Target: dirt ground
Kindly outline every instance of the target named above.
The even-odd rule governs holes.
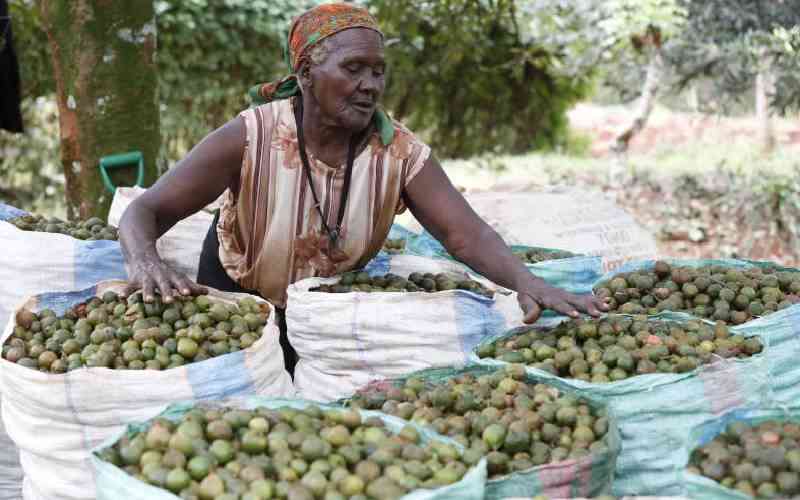
[[[731,143],[753,142],[758,134],[757,122],[752,118],[744,117],[728,117],[696,113],[677,112],[658,107],[654,111],[646,127],[630,144],[630,154],[650,154],[670,148],[677,148],[698,143],[720,144]],[[590,153],[593,157],[604,158],[610,155],[609,148],[618,129],[630,118],[631,108],[622,106],[600,106],[589,104],[578,104],[569,113],[570,126],[574,129],[590,136],[592,140]],[[774,118],[773,123],[778,148],[790,148],[800,153],[800,118]]]
[[[757,143],[758,131],[755,119],[723,117],[675,112],[658,106],[644,131],[634,139],[626,162],[621,162],[608,151],[615,133],[632,111],[622,106],[599,106],[582,103],[569,112],[571,128],[589,140],[589,157],[552,154],[539,154],[494,158],[490,162],[449,160],[443,164],[455,184],[465,191],[501,191],[536,190],[555,185],[570,186],[603,192],[631,214],[656,239],[660,255],[679,258],[745,258],[770,261],[800,268],[800,119],[775,119],[774,126],[777,141],[775,153],[765,158]],[[616,164],[627,169],[622,177],[609,179],[609,167]],[[772,178],[789,184],[775,189]]]
[[[604,182],[603,190],[616,196],[617,202],[626,209],[657,238],[659,250],[663,255],[684,258],[738,257],[773,261],[792,266],[800,264],[800,253],[779,221],[753,218],[747,198],[732,200],[730,187],[721,171],[704,174],[684,175],[655,183],[629,178],[621,184]],[[656,155],[685,147],[702,155],[704,144],[717,149],[730,145],[733,155],[735,147],[754,143],[758,131],[755,119],[733,118],[674,112],[658,108],[644,131],[632,141],[630,154],[639,156]],[[615,132],[624,122],[630,111],[623,107],[603,107],[583,104],[570,111],[571,126],[591,138],[590,155],[595,158],[611,160],[610,146]],[[800,119],[775,119],[774,124],[777,147],[782,153],[797,159],[795,165],[800,166]],[[581,180],[597,187],[598,178]]]

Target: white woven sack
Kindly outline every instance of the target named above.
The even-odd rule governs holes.
[[[286,314],[288,336],[299,357],[295,372],[295,383],[299,396],[305,399],[326,402],[350,395],[358,388],[376,379],[395,378],[416,370],[433,366],[458,365],[466,363],[471,349],[484,337],[504,330],[508,324],[503,312],[498,309],[496,301],[467,291],[457,290],[433,293],[417,292],[346,293],[334,294],[308,291],[322,283],[334,283],[338,278],[309,278],[289,286]],[[400,255],[376,259],[365,269],[372,275],[390,272],[405,277],[413,272],[452,273],[465,274],[463,267],[455,263],[414,256]]]
[[[95,480],[89,452],[109,437],[118,433],[129,423],[154,417],[171,403],[188,400],[207,400],[252,395],[275,397],[294,397],[294,388],[284,366],[274,314],[273,309],[261,338],[249,349],[164,371],[111,370],[106,368],[85,368],[62,374],[46,374],[0,359],[0,379],[4,387],[2,415],[8,434],[18,447],[24,472],[23,497],[27,500],[89,500],[95,498]],[[71,306],[108,291],[120,291],[125,284],[121,281],[108,281],[78,292],[40,295],[30,299],[20,306],[34,311],[49,308],[60,314]],[[217,300],[232,302],[246,295],[213,291],[209,295]],[[8,322],[2,337],[3,342],[12,334],[14,320]]]
[[[94,241],[81,241],[66,235],[40,232],[23,231],[6,222],[0,222],[0,241],[2,245],[2,264],[0,268],[0,325],[5,325],[16,306],[26,298],[44,292],[60,292],[85,288],[103,280],[127,278],[123,259],[118,242],[108,240]]]
[[[17,305],[26,298],[42,292],[59,292],[84,288],[102,280],[127,278],[118,242],[105,240],[101,241],[81,241],[66,235],[40,232],[21,231],[10,223],[0,221],[0,240],[2,244],[2,262],[0,266],[0,325],[5,325]],[[0,500],[19,499],[22,472],[19,466],[18,451],[6,434],[4,428],[0,424]],[[0,397],[4,389],[0,380]]]
[[[0,419],[0,500],[16,500],[21,497],[22,475],[22,471],[19,462],[19,457],[17,448],[7,435]]]
[[[197,278],[200,255],[205,237],[213,220],[213,215],[204,210],[202,210],[180,221],[160,238],[158,240],[156,246],[158,252],[162,259],[176,270],[186,275],[193,280]],[[144,193],[145,189],[138,187],[118,188],[115,193],[108,217],[109,224],[118,227],[123,214],[132,201]]]

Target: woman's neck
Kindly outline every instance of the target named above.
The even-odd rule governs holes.
[[[303,95],[303,133],[306,145],[316,156],[337,156],[347,152],[351,138],[351,132],[323,116],[317,103],[313,101],[313,97]]]

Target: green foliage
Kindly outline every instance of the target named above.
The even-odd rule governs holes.
[[[780,69],[778,76],[777,86],[779,90],[774,97],[772,105],[783,114],[787,114],[791,110],[800,110],[800,23],[789,29],[782,27],[776,27],[772,33],[770,39],[772,50],[775,55],[777,65]]]
[[[567,125],[565,114],[570,105],[588,93],[590,81],[587,74],[572,78],[559,74],[555,67],[564,55],[546,50],[531,41],[523,41],[517,2],[510,0],[485,1],[461,0],[371,0],[371,5],[387,36],[387,56],[390,66],[386,103],[389,110],[429,142],[439,156],[462,157],[487,152],[522,152],[537,148],[553,148],[564,140]]]
[[[520,8],[524,21],[521,25],[526,38],[531,39],[538,46],[563,56],[554,61],[554,68],[565,75],[576,76],[595,74],[602,87],[609,86],[613,89],[614,102],[638,97],[652,47],[660,47],[663,42],[680,35],[687,22],[687,11],[678,0],[523,0]]]
[[[237,113],[250,105],[245,93],[251,86],[280,77],[288,71],[283,59],[282,41],[293,17],[320,1],[276,0],[182,0],[178,1],[156,1],[159,44],[157,57],[162,107],[162,132],[164,136],[167,157],[173,161],[177,159],[209,132],[235,117]]]
[[[567,140],[565,110],[588,90],[590,66],[572,65],[574,72],[559,71],[568,64],[571,55],[564,50],[568,42],[552,39],[546,48],[539,40],[525,40],[520,30],[516,1],[484,2],[453,0],[443,2],[370,0],[359,2],[371,8],[387,34],[387,55],[390,67],[385,105],[393,115],[426,138],[440,155],[447,157],[470,155],[488,151],[521,152],[537,147],[558,148]],[[270,81],[286,73],[281,44],[292,18],[320,0],[301,2],[289,0],[212,2],[204,0],[184,0],[180,2],[157,1],[162,112],[162,126],[168,158],[173,162],[208,132],[223,124],[248,105],[244,92],[255,83]],[[457,29],[451,21],[454,15],[461,16]]]
[[[800,107],[800,94],[797,90],[800,62],[795,51],[799,45],[795,37],[800,23],[800,13],[795,2],[787,2],[755,0],[709,0],[702,2],[682,0],[689,12],[687,29],[667,47],[666,54],[677,76],[676,85],[679,89],[698,79],[705,78],[714,84],[717,95],[725,102],[735,102],[741,99],[749,99],[754,79],[764,63],[768,63],[777,78],[776,91],[772,105],[782,111]]]
[[[0,130],[0,177],[3,181],[0,186],[0,201],[29,210],[64,215],[64,180],[60,165],[59,150],[58,112],[55,102],[50,96],[56,91],[46,36],[41,27],[38,7],[30,0],[19,0],[8,3],[15,49],[19,62],[22,96],[22,114],[26,133],[17,135]]]
[[[58,110],[54,100],[42,97],[36,99],[30,98],[23,100],[22,106],[23,118],[26,128],[26,134],[13,134],[0,130],[0,177],[3,181],[0,185],[0,201],[34,212],[65,216],[64,179],[61,167],[59,153]]]
[[[783,27],[776,27],[773,32],[774,39],[779,45],[779,50],[788,55],[796,55],[800,54],[800,26],[795,26],[790,29]]]
[[[769,174],[757,179],[751,187],[751,197],[745,199],[752,202],[747,204],[752,215],[759,218],[762,224],[772,222],[780,225],[780,229],[786,231],[791,235],[794,248],[800,243],[800,183],[796,166],[793,175]]]
[[[184,0],[180,1],[156,1],[158,40],[157,56],[163,141],[167,160],[171,163],[182,157],[186,151],[212,130],[235,116],[237,112],[247,107],[246,91],[250,86],[280,76],[287,71],[282,58],[282,40],[291,18],[319,1],[271,0],[250,1],[242,0],[211,1],[203,0]],[[56,91],[47,37],[42,28],[38,5],[30,0],[21,0],[10,4],[15,41],[19,56],[24,97],[48,96]]]
[[[33,97],[44,96],[55,92],[55,85],[46,33],[42,30],[39,7],[29,0],[22,0],[9,2],[9,14],[11,18],[15,49],[18,57],[23,97]]]
[[[536,148],[560,148],[567,141],[565,112],[571,104],[588,93],[593,61],[580,59],[581,52],[590,46],[569,33],[565,38],[529,36],[530,15],[545,19],[553,9],[549,4],[533,10],[526,0],[473,1],[451,0],[432,2],[425,0],[362,0],[376,15],[386,33],[390,75],[385,103],[390,112],[426,138],[442,157],[466,156],[486,152],[521,152]],[[193,0],[155,1],[158,26],[158,63],[164,155],[171,164],[209,132],[229,120],[249,105],[246,95],[248,87],[286,74],[281,45],[292,18],[322,0]],[[46,38],[40,27],[37,8],[28,0],[14,4],[20,21],[20,41],[27,96],[47,95],[54,91]]]
[[[665,40],[680,34],[686,23],[687,9],[679,4],[679,0],[608,0],[602,5],[607,14],[598,27],[614,39],[617,43],[627,45],[632,38],[642,35],[652,29],[656,29]]]
[[[646,56],[625,46],[625,40],[649,23],[658,26],[664,42],[663,53],[667,61],[666,86],[673,94],[680,93],[692,84],[702,83],[712,95],[707,99],[717,111],[719,105],[728,112],[741,108],[751,108],[754,78],[767,61],[776,80],[776,91],[771,103],[774,109],[784,113],[800,108],[800,13],[796,2],[757,0],[612,0],[598,4],[597,8],[606,12],[597,26],[601,27],[599,35],[591,28],[583,32],[589,37],[610,37],[603,47],[614,47],[613,40],[621,41],[615,46],[625,50],[606,50],[603,60],[603,82],[619,99],[626,101],[637,96],[644,75]]]
[[[559,55],[551,61],[550,70],[569,77],[586,78],[592,71],[614,42],[612,34],[598,29],[599,23],[606,17],[600,0],[520,0],[518,10],[520,35],[523,43],[538,47],[545,52]]]

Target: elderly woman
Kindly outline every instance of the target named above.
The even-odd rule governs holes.
[[[247,110],[209,135],[141,197],[131,204],[120,222],[120,240],[129,268],[130,292],[142,288],[145,300],[152,301],[157,288],[166,303],[176,294],[204,293],[203,285],[258,294],[277,306],[281,320],[288,284],[313,276],[329,276],[365,266],[380,250],[396,214],[408,209],[456,258],[498,284],[516,291],[525,322],[534,322],[545,307],[576,317],[581,311],[596,316],[607,309],[606,303],[590,296],[576,296],[550,286],[533,276],[455,189],[428,146],[377,106],[384,91],[386,66],[382,35],[375,20],[363,9],[347,4],[328,4],[311,9],[294,21],[289,34],[288,53],[293,74],[279,81],[256,88],[263,105]],[[204,207],[224,193],[224,202],[205,240],[196,284],[163,264],[154,242],[177,222]],[[286,338],[285,321],[281,321],[281,339],[287,367],[291,371],[296,358]]]

